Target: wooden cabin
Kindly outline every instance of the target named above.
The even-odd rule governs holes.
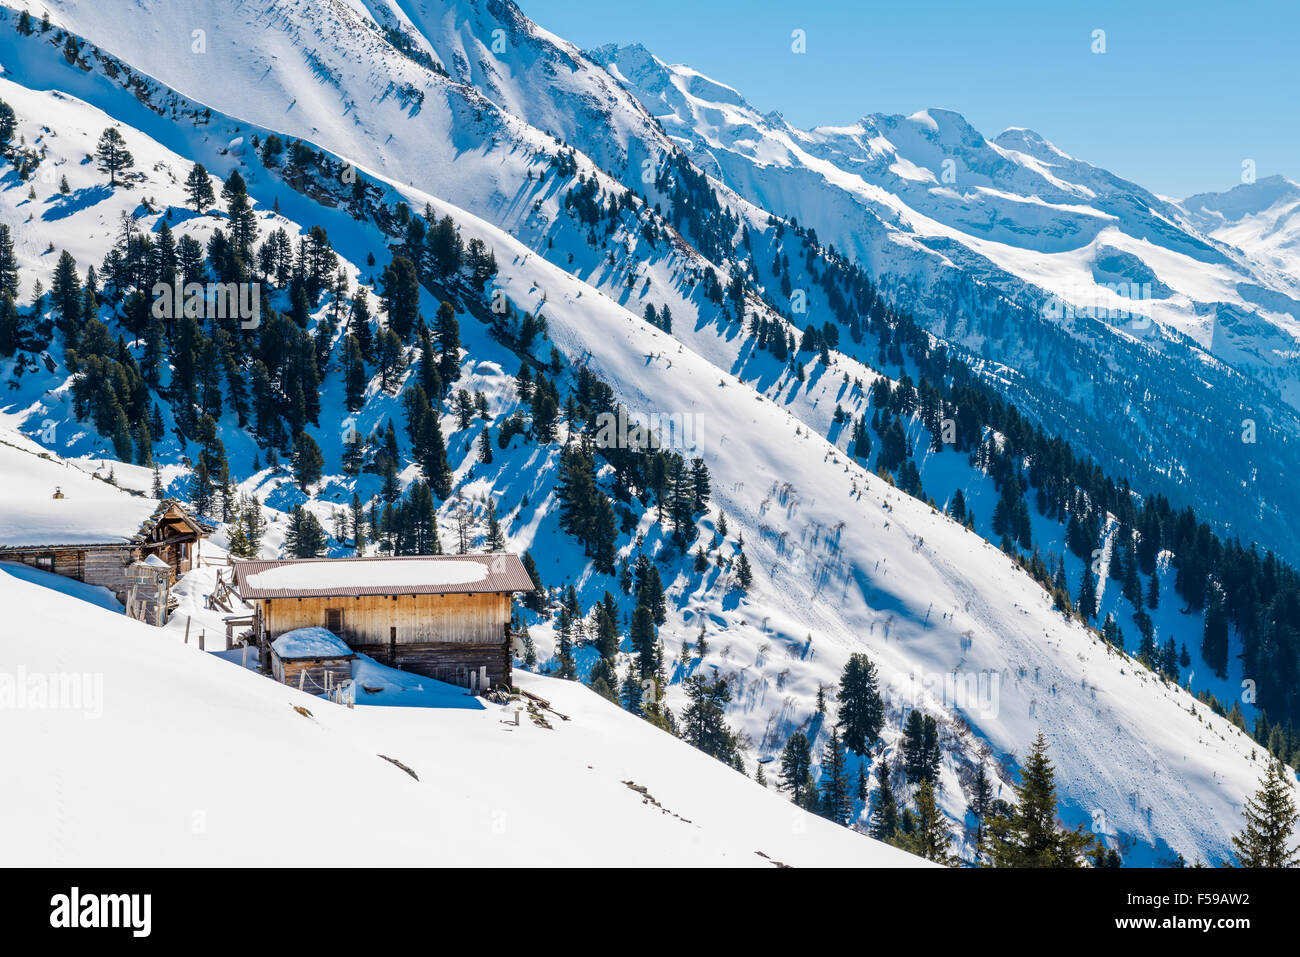
[[[351,678],[352,661],[358,657],[341,639],[325,628],[309,627],[287,632],[270,643],[272,673],[277,681],[300,688],[308,693],[317,695],[332,691]]]
[[[238,561],[234,565],[235,589],[241,599],[255,607],[255,634],[262,648],[285,633],[308,627],[321,627],[342,638],[349,648],[390,666],[483,691],[498,685],[511,686],[512,654],[511,622],[513,595],[535,587],[518,556],[511,554]]]
[[[177,578],[193,569],[199,560],[201,542],[211,530],[175,499],[155,500],[118,493],[111,500],[101,501],[56,489],[40,499],[0,499],[0,561],[13,561],[111,590],[130,616],[159,625],[166,622],[167,591]],[[152,572],[147,576],[143,573],[146,560]]]

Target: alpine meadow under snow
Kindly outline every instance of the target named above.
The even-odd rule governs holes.
[[[1059,817],[1132,865],[1232,862],[1244,805],[1271,761],[1300,757],[1300,588],[1294,503],[1278,472],[1297,462],[1300,187],[1279,178],[1174,203],[1069,156],[1027,129],[986,140],[955,113],[933,110],[804,131],[749,106],[739,92],[633,45],[582,52],[504,2],[409,0],[5,0],[0,8],[0,101],[13,111],[0,197],[18,287],[0,301],[0,547],[106,540],[147,518],[163,495],[186,501],[215,527],[163,628],[128,619],[107,591],[0,559],[0,599],[13,613],[0,646],[10,696],[80,694],[78,706],[15,705],[0,757],[23,772],[0,808],[19,828],[10,859],[24,864],[478,864],[503,853],[519,864],[891,866],[987,862],[976,839],[990,814],[1013,815],[1016,785],[1040,731],[1055,769]],[[481,695],[359,658],[353,709],[269,680],[241,650],[219,648],[224,616],[208,605],[227,558],[375,556],[363,569],[290,565],[257,574],[259,588],[418,583],[401,557],[434,552],[524,555],[540,589],[515,599],[514,695]],[[153,285],[180,272],[193,282],[254,284],[258,315],[211,315],[212,291],[193,313],[160,316]],[[842,678],[864,654],[876,669],[882,722],[868,748],[842,750]],[[929,855],[912,833],[879,830],[883,778],[912,829],[932,792],[952,845]],[[785,765],[801,737],[826,807],[793,806]],[[368,805],[430,811],[354,829],[344,845],[319,841]],[[475,583],[485,565],[444,561],[437,584]],[[115,128],[132,161],[107,174],[102,135]],[[1082,307],[1128,310],[1137,298],[1150,321],[1100,319]],[[235,813],[252,791],[283,817]],[[925,768],[915,769],[922,715],[933,719]],[[1199,416],[1179,429],[1163,421],[1182,402]],[[134,774],[114,773],[129,736]],[[1244,418],[1261,443],[1235,443]],[[646,420],[672,423],[649,445]]]

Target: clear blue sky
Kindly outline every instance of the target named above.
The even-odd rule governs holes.
[[[1300,179],[1300,3],[1135,0],[1076,3],[1059,0],[892,0],[652,0],[518,0],[525,15],[585,49],[609,42],[640,42],[667,63],[685,63],[737,89],[758,109],[779,110],[794,125],[845,124],[871,112],[908,114],[927,107],[954,108],[990,139],[1008,126],[1031,127],[1072,155],[1107,168],[1161,194],[1176,197],[1238,185],[1244,159],[1254,159],[1259,178],[1276,173]],[[791,53],[791,31],[805,30],[807,53]],[[1106,53],[1091,52],[1093,30],[1105,30]]]

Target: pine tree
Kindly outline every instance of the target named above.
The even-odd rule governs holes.
[[[305,430],[296,437],[293,455],[293,465],[297,484],[305,492],[309,486],[320,480],[323,472],[324,461],[320,448],[312,437]]]
[[[732,699],[726,679],[719,678],[709,683],[702,676],[696,675],[684,680],[683,685],[690,703],[683,713],[682,737],[698,749],[732,766],[738,757],[735,738],[724,720],[724,707]]]
[[[846,761],[846,755],[837,730],[832,730],[830,737],[824,749],[820,787],[819,811],[823,817],[842,825],[847,825],[852,818],[852,801]]]
[[[1022,769],[1020,782],[1014,786],[1017,802],[1007,815],[992,815],[987,822],[989,862],[996,867],[1080,867],[1083,855],[1093,846],[1093,838],[1080,828],[1071,831],[1060,828],[1056,821],[1057,803],[1053,766],[1047,755],[1047,741],[1040,730],[1035,740],[1029,757]]]
[[[1297,812],[1291,791],[1291,784],[1281,761],[1271,761],[1262,778],[1259,790],[1247,803],[1244,810],[1245,825],[1241,833],[1233,836],[1232,840],[1241,868],[1283,868],[1300,866],[1300,847],[1292,845],[1296,823],[1300,816]]]
[[[870,835],[877,840],[888,842],[894,840],[898,832],[899,826],[898,810],[891,783],[891,777],[887,762],[883,757],[877,763],[875,770],[875,778],[877,785],[872,801],[869,830]]]
[[[989,779],[983,760],[978,765],[972,787],[972,792],[969,807],[976,820],[975,844],[977,858],[982,856],[985,832],[985,822],[992,806],[993,794],[992,784]]]
[[[576,678],[576,666],[572,650],[573,645],[571,632],[572,621],[568,608],[561,608],[557,622],[557,646],[556,655],[558,666],[557,676],[563,679],[572,680]]]
[[[293,558],[313,558],[323,556],[326,546],[326,536],[319,522],[311,512],[299,505],[293,508],[285,541],[286,552]]]
[[[851,656],[844,668],[839,684],[838,699],[840,706],[837,726],[844,732],[844,745],[856,754],[865,755],[879,737],[885,718],[883,700],[878,688],[875,668],[865,654],[857,653]]]
[[[741,548],[737,562],[736,582],[741,589],[746,591],[751,587],[753,578],[752,570],[748,559],[743,550]]]
[[[938,776],[941,757],[936,718],[914,709],[909,715],[905,725],[903,747],[907,777],[909,782],[914,784],[924,781],[934,782]]]
[[[809,741],[802,732],[795,732],[788,740],[781,757],[781,770],[778,782],[778,789],[790,792],[794,803],[803,807],[808,790],[812,784],[811,777],[812,762]]]
[[[1097,604],[1095,587],[1090,569],[1086,566],[1083,571],[1077,602],[1078,613],[1085,623],[1092,621],[1097,615]]]
[[[191,204],[197,213],[202,213],[215,202],[215,197],[208,172],[201,163],[195,163],[188,175],[184,185]]]
[[[911,831],[902,843],[903,848],[925,859],[945,864],[954,862],[949,850],[952,839],[951,827],[936,803],[933,784],[926,779],[919,786],[916,797],[916,811],[912,819],[913,825]]]
[[[110,187],[116,185],[116,174],[134,166],[134,159],[126,146],[125,141],[116,127],[108,127],[103,131],[97,145],[96,153],[101,171],[110,172]]]

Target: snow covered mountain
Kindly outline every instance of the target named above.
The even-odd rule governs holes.
[[[1259,208],[1247,224],[1225,219],[1205,196],[1189,199],[1186,208],[1061,151],[1032,130],[1008,129],[990,141],[954,111],[930,109],[908,116],[871,114],[850,125],[802,130],[747,103],[739,92],[686,66],[665,64],[640,45],[608,46],[590,53],[626,85],[700,167],[753,203],[816,228],[819,237],[859,258],[937,334],[987,360],[989,376],[1023,404],[1106,463],[1168,491],[1214,503],[1223,527],[1294,556],[1294,521],[1283,507],[1287,487],[1268,476],[1293,471],[1300,395],[1300,277],[1287,255],[1287,191],[1270,179],[1246,188]],[[1272,451],[1250,449],[1245,463],[1236,437],[1245,418],[1269,423]],[[1224,456],[1205,469],[1198,451],[1225,442]],[[1232,505],[1242,494],[1264,502],[1262,515]],[[1271,219],[1264,214],[1262,197],[1277,194]],[[1112,441],[1131,422],[1138,431]],[[1168,428],[1170,416],[1182,417],[1182,428]]]
[[[530,414],[512,372],[522,361],[572,392],[587,372],[632,409],[695,417],[703,425],[690,452],[706,461],[713,481],[708,509],[693,531],[710,559],[702,571],[673,542],[649,501],[620,500],[619,558],[654,557],[669,595],[661,630],[672,708],[692,674],[726,676],[747,773],[770,763],[796,729],[821,752],[833,716],[816,711],[850,655],[864,650],[890,691],[885,760],[898,764],[905,716],[916,707],[939,717],[944,751],[939,801],[959,832],[969,821],[970,779],[980,764],[1008,798],[1015,771],[1037,728],[1046,731],[1057,764],[1064,818],[1087,825],[1134,864],[1229,855],[1243,796],[1253,788],[1266,752],[1178,683],[1162,679],[1060,612],[1050,594],[1013,559],[944,514],[960,489],[984,532],[999,500],[992,478],[963,454],[935,447],[926,422],[908,412],[907,439],[934,505],[900,491],[851,455],[845,417],[869,421],[874,383],[888,381],[861,361],[875,356],[846,336],[808,375],[752,345],[750,323],[775,323],[782,346],[815,316],[830,295],[808,285],[814,316],[796,316],[742,269],[744,258],[765,265],[788,247],[801,267],[789,227],[769,222],[773,213],[811,226],[819,217],[800,206],[821,194],[836,246],[879,269],[896,294],[955,266],[965,277],[1019,276],[1024,288],[1051,288],[1044,276],[1020,275],[1008,248],[1060,264],[1085,240],[1076,269],[1093,283],[1135,275],[1136,250],[1179,267],[1153,274],[1152,287],[1177,300],[1195,265],[1221,278],[1242,267],[1243,256],[1187,224],[1192,213],[1064,158],[1027,133],[987,143],[952,114],[874,119],[853,130],[779,134],[789,140],[788,153],[749,156],[740,125],[749,122],[765,144],[779,120],[751,116],[735,93],[677,67],[672,85],[694,112],[677,129],[640,88],[621,52],[600,54],[613,73],[524,19],[511,4],[205,1],[32,4],[73,39],[14,31],[15,12],[0,22],[0,97],[14,109],[25,147],[40,158],[30,182],[10,174],[0,192],[0,220],[11,227],[29,294],[31,276],[49,287],[61,248],[81,265],[100,264],[121,234],[123,215],[156,237],[164,224],[207,247],[227,218],[187,211],[186,174],[196,160],[223,177],[238,169],[250,195],[261,236],[284,228],[296,244],[313,226],[325,227],[351,289],[380,290],[380,272],[404,239],[397,206],[452,219],[464,241],[480,240],[496,257],[490,291],[455,284],[420,290],[420,312],[433,318],[444,295],[458,300],[461,354],[456,385],[483,395],[486,416],[464,425],[450,399],[440,405],[454,490],[438,504],[445,538],[469,512],[477,542],[490,500],[511,546],[535,557],[552,591],[572,585],[584,613],[611,591],[624,616],[633,610],[615,577],[601,573],[560,525],[557,491],[569,420],[553,439],[507,441],[490,463],[474,453],[483,432]],[[341,467],[348,436],[404,420],[396,388],[372,376],[355,416],[343,393],[343,330],[329,328],[329,297],[309,304],[306,329],[324,352],[319,416],[306,430],[324,453],[325,473],[306,493],[268,455],[234,409],[231,384],[218,425],[235,483],[257,495],[272,524],[262,549],[274,553],[284,541],[285,514],[297,504],[329,525],[353,495],[381,495],[382,476]],[[390,734],[419,772],[418,720],[463,725],[474,740],[506,733],[492,715],[438,714],[393,724],[360,708],[353,718],[311,701],[313,725],[282,702],[297,696],[214,661],[201,661],[175,701],[200,700],[205,708],[247,694],[256,714],[223,761],[268,726],[296,746],[299,737],[318,733],[316,756],[353,762],[366,786],[387,791],[412,785],[393,768],[362,769]],[[580,778],[582,754],[610,761],[598,785],[603,796],[627,774],[672,812],[720,823],[718,804],[675,800],[685,779],[637,770],[667,768],[684,747],[567,685],[521,675],[523,681],[582,723],[583,744],[542,755]],[[45,355],[8,360],[0,420],[85,468],[114,458],[113,441],[80,415],[69,358],[55,339]],[[725,251],[652,212],[674,142],[714,122],[726,135],[688,153],[717,179],[712,186],[732,220]],[[777,839],[755,848],[736,843],[749,829],[764,834],[771,801],[715,761],[709,772],[735,778],[717,797],[741,813],[692,859],[895,862],[887,851],[844,833],[850,844],[828,853]],[[123,654],[96,648],[92,663],[130,687],[128,675],[150,672],[164,686],[186,669],[193,649],[144,665],[151,636],[60,603],[51,622],[33,621],[31,631],[90,627],[120,636]],[[1234,701],[1243,678],[1236,661],[1220,679],[1199,658],[1203,613],[1180,610],[1170,593],[1178,573],[1164,553],[1155,572],[1158,634],[1191,648],[1191,690]],[[164,438],[154,440],[167,491],[184,493],[199,444],[161,398]],[[112,189],[88,160],[101,129],[117,123],[136,161],[129,187]],[[1074,406],[1047,401],[1049,366],[987,364],[1012,394],[1036,396],[1062,420]],[[618,220],[572,213],[572,197],[584,181],[613,202],[625,189],[646,192],[644,206],[632,198]],[[1072,586],[1086,565],[1068,552],[1059,522],[1031,519],[1038,547],[1058,556]],[[970,175],[965,194],[943,188],[938,141],[962,143]],[[48,655],[90,655],[76,634],[66,644],[14,650],[6,666],[50,667]],[[1170,441],[1132,425],[1171,457],[1156,464],[1187,478],[1222,462],[1182,461]],[[300,137],[310,160],[269,163],[253,144]],[[543,667],[556,653],[556,619],[549,611],[529,623]],[[1180,339],[1160,340],[1179,370],[1207,360]],[[712,300],[704,275],[739,276],[727,306]],[[142,362],[147,344],[103,310],[114,334]],[[1102,613],[1134,610],[1100,575]],[[149,470],[118,462],[114,477],[147,489]],[[522,315],[545,319],[545,333],[521,346]],[[512,803],[507,816],[543,832],[545,818]],[[648,322],[645,307],[671,305],[673,330]],[[1076,371],[1100,353],[1061,353],[1055,360]],[[421,474],[412,456],[403,454],[399,479],[405,487]],[[1189,390],[1243,374],[1202,370]],[[1147,350],[1147,339],[1110,337],[1114,350]],[[1078,379],[1091,408],[1115,401]],[[737,587],[739,556],[752,564],[754,584]],[[453,798],[477,805],[510,783]],[[978,695],[957,694],[948,679],[974,679]],[[603,465],[598,477],[616,496],[621,478]],[[511,305],[507,320],[484,301],[499,293]],[[596,742],[606,722],[619,729],[618,744]],[[276,310],[293,310],[288,290],[276,289]],[[0,454],[0,469],[18,471],[23,458]],[[305,792],[275,777],[288,802]],[[583,648],[580,672],[588,676],[594,651]],[[345,174],[360,171],[360,200]],[[1132,365],[1114,369],[1115,381],[1131,378]]]

